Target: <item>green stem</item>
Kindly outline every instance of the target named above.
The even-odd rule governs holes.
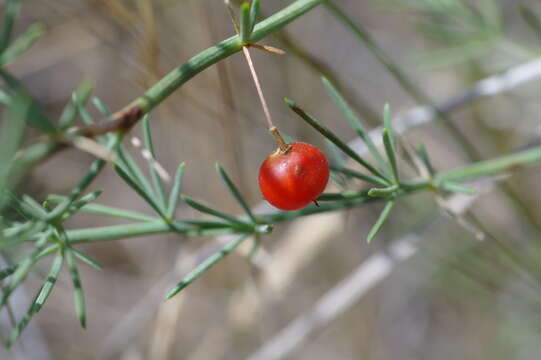
[[[183,221],[174,221],[175,229],[161,221],[91,228],[67,231],[67,235],[71,243],[78,243],[111,240],[139,236],[164,233],[179,233],[190,236],[212,236],[236,233],[245,233],[247,229],[243,227],[227,223],[209,228],[199,227],[195,224],[189,224]],[[459,169],[441,172],[435,176],[432,182],[425,179],[417,179],[401,182],[396,193],[397,197],[423,191],[430,191],[434,189],[434,185],[446,181],[463,181],[504,172],[518,167],[529,166],[541,162],[541,145],[533,148],[494,159],[478,162]],[[349,196],[336,197],[330,196],[327,200],[337,200],[320,203],[319,207],[312,205],[300,210],[258,215],[258,219],[260,223],[272,224],[292,220],[299,217],[332,211],[341,210],[384,200],[383,198],[368,197],[366,191],[360,191]],[[249,221],[249,217],[238,217],[242,220]]]
[[[488,175],[493,175],[521,167],[533,165],[541,161],[541,146],[536,146],[536,147],[526,150],[508,155],[502,156],[494,159],[478,162],[459,169],[441,172],[435,177],[437,181],[446,180],[461,181]]]
[[[195,75],[221,60],[237,52],[241,51],[243,45],[238,35],[235,35],[205,50],[194,56],[189,60],[166,75],[140,97],[125,108],[130,109],[134,107],[139,107],[145,113],[149,112]],[[326,0],[298,0],[290,5],[257,24],[250,36],[250,41],[254,43],[283,27]]]
[[[134,109],[141,109],[140,116],[148,113],[168,97],[190,79],[210,66],[241,50],[243,46],[237,34],[205,50],[194,56],[185,63],[171,71],[139,97],[126,106],[120,113]],[[325,1],[326,0],[298,0],[257,24],[249,40],[254,43],[273,33]],[[24,169],[42,160],[61,148],[63,143],[50,138],[45,142],[37,144],[17,155],[16,167]],[[30,154],[25,153],[30,150]]]

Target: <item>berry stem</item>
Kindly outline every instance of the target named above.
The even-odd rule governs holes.
[[[270,126],[269,130],[275,138],[276,141],[279,147],[279,150],[281,154],[285,154],[291,149],[291,145],[287,144],[281,135],[279,131],[275,126]]]
[[[272,119],[268,106],[263,93],[261,85],[252,60],[251,55],[247,47],[245,45],[242,49],[246,59],[252,76],[255,84],[256,88],[267,122],[270,132],[272,128],[275,128]]]

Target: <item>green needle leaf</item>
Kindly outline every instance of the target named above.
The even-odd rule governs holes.
[[[439,188],[445,191],[449,192],[458,193],[462,193],[468,195],[474,195],[476,192],[476,190],[462,185],[454,182],[446,181],[440,184]]]
[[[103,270],[103,266],[98,263],[98,262],[87,255],[76,249],[72,247],[70,249],[76,257],[80,259],[81,261],[94,268],[100,271]]]
[[[32,198],[26,195],[22,195],[21,209],[23,210],[28,214],[37,219],[42,219],[42,220],[47,218],[48,214],[43,207]]]
[[[384,188],[373,188],[368,191],[368,196],[375,197],[387,197],[391,196],[399,189],[399,185],[394,185]]]
[[[210,215],[221,218],[229,222],[238,224],[244,226],[251,226],[251,225],[240,220],[233,216],[229,215],[217,210],[211,208],[196,201],[189,197],[185,195],[181,195],[182,200],[186,202],[190,206],[197,210]]]
[[[392,119],[390,107],[388,103],[384,104],[383,114],[384,128],[388,129],[390,138],[392,142],[393,147],[396,146],[396,136],[394,132],[394,129],[392,125]]]
[[[214,254],[208,258],[188,274],[184,278],[180,283],[167,294],[166,300],[170,299],[193,282],[214,265],[234,250],[250,236],[250,234],[245,234],[226,245],[221,251]]]
[[[433,176],[435,175],[435,171],[433,166],[432,165],[429,157],[423,144],[420,144],[417,150],[417,153],[419,156],[430,175]]]
[[[159,214],[162,218],[166,218],[166,217],[159,205],[155,202],[152,196],[148,193],[146,191],[141,185],[134,181],[130,175],[121,167],[115,164],[114,168],[118,175],[138,194]]]
[[[379,171],[373,167],[363,159],[352,149],[348,145],[343,142],[333,133],[327,128],[320,123],[315,119],[306,113],[295,104],[291,99],[285,98],[284,100],[289,107],[311,126],[335,145],[346,154],[356,161],[365,168],[373,174],[382,179],[386,181],[386,177]]]
[[[150,175],[157,197],[157,203],[160,204],[161,208],[165,209],[165,191],[161,180],[154,166],[153,161],[155,161],[156,157],[153,144],[150,127],[150,121],[149,116],[147,113],[143,118],[143,135],[145,147],[149,150],[152,157],[152,160],[147,159],[149,167],[149,171]]]
[[[147,180],[140,168],[135,162],[129,153],[120,145],[117,152],[119,156],[119,163],[125,171],[129,175],[133,182],[138,184],[140,188],[144,190],[146,194],[154,199],[155,197],[154,191]]]
[[[183,175],[185,168],[185,163],[181,163],[177,169],[173,183],[173,186],[170,193],[169,198],[167,212],[167,217],[172,220],[175,216],[175,213],[177,206],[180,192],[181,188]]]
[[[388,186],[388,183],[384,181],[379,178],[369,175],[364,174],[354,170],[343,167],[331,165],[330,168],[332,171],[341,173],[347,176],[356,178],[370,183],[377,184],[383,186]]]
[[[367,244],[368,242],[369,244],[379,231],[384,223],[387,219],[389,217],[390,213],[394,206],[395,202],[394,200],[390,200],[385,206],[378,219],[369,232],[367,238]]]
[[[15,96],[19,98],[18,106],[20,106],[25,110],[20,112],[20,113],[25,115],[24,120],[30,125],[46,133],[53,133],[57,131],[53,123],[48,118],[43,110],[31,95],[17,79],[5,71],[0,70],[0,75],[11,90],[16,94]]]
[[[20,284],[25,280],[30,271],[32,266],[36,263],[38,256],[47,243],[51,232],[47,231],[42,233],[36,243],[35,247],[30,255],[27,257],[20,263],[17,266],[11,277],[9,284],[5,287],[0,300],[0,309],[2,309],[6,304],[11,294],[16,288]]]
[[[0,53],[3,53],[7,47],[11,38],[14,22],[20,11],[21,5],[21,0],[8,0],[8,1],[4,8],[4,14],[2,31],[0,34]]]
[[[389,162],[391,164],[391,168],[393,173],[394,180],[397,184],[399,181],[399,175],[397,165],[394,148],[392,142],[391,136],[388,128],[384,128],[386,129],[383,129],[383,141]]]
[[[44,32],[43,27],[39,24],[33,24],[19,37],[7,48],[1,53],[0,58],[0,66],[4,66],[8,65],[12,62],[19,56],[23,53],[27,51],[34,43],[40,39]]]
[[[84,212],[107,216],[117,217],[129,220],[145,222],[150,222],[161,221],[161,219],[153,217],[147,216],[138,212],[131,211],[103,205],[97,204],[86,204],[79,209]],[[56,195],[49,195],[47,199],[51,202],[58,203],[63,201],[68,197]]]
[[[101,114],[105,116],[110,116],[113,114],[112,113],[108,107],[98,98],[97,97],[93,97],[91,101],[92,101],[92,103]]]
[[[252,223],[256,224],[257,221],[251,210],[249,206],[242,196],[237,188],[231,180],[223,168],[218,164],[216,164],[215,167],[224,182],[232,194],[241,206],[246,213],[250,219]]]
[[[251,27],[250,20],[250,4],[246,1],[242,3],[240,10],[240,39],[242,44],[248,44],[250,39],[251,32],[250,31]]]
[[[40,289],[26,313],[11,333],[6,345],[9,348],[18,338],[34,314],[40,311],[43,305],[52,291],[56,282],[63,264],[63,256],[59,253],[55,258],[45,282]]]
[[[250,24],[250,33],[252,32],[254,27],[257,22],[260,4],[260,0],[252,0],[250,8],[249,20]]]
[[[73,121],[77,118],[79,104],[81,105],[86,103],[88,99],[93,88],[92,83],[88,81],[84,81],[72,95],[72,97],[68,103],[65,107],[59,120],[59,126],[61,129],[65,129],[72,125]]]
[[[67,248],[65,252],[67,263],[70,273],[73,284],[74,290],[74,300],[75,310],[80,323],[83,328],[87,327],[86,326],[86,310],[84,294],[78,270],[75,261],[73,254],[73,250],[71,248]]]
[[[351,126],[366,145],[369,151],[382,169],[388,170],[388,165],[380,153],[366,130],[347,102],[331,82],[327,78],[323,77],[321,79],[328,94],[338,107]]]

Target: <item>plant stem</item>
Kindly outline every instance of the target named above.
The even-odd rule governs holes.
[[[438,180],[446,180],[461,181],[488,175],[493,175],[514,169],[535,164],[541,161],[541,146],[537,146],[530,149],[514,153],[489,160],[477,162],[459,169],[440,172],[435,178]]]
[[[188,80],[211,65],[241,50],[243,46],[238,35],[235,35],[223,41],[216,45],[205,50],[194,56],[184,64],[178,67],[165,76],[157,83],[145,92],[145,94],[131,103],[127,108],[137,107],[141,108],[144,113],[147,113],[169,96]],[[298,0],[256,25],[250,37],[251,42],[257,42],[273,32],[281,28],[321,3],[325,0]]]
[[[111,116],[108,121],[95,124],[101,133],[119,130],[119,126],[125,123],[128,117],[130,128],[145,114],[149,112],[171,95],[176,90],[193,77],[210,66],[237,52],[241,51],[243,47],[238,35],[235,35],[199,53],[166,75],[141,96]],[[298,0],[257,24],[249,40],[254,43],[273,33],[325,1],[326,0]],[[60,140],[53,138],[48,138],[45,142],[37,144],[28,149],[32,151],[28,156],[25,151],[18,156],[17,166],[25,168],[42,160],[63,147],[70,138]],[[87,129],[92,134],[92,128]]]
[[[435,175],[433,182],[425,179],[417,179],[401,182],[396,193],[397,197],[424,191],[430,191],[434,189],[434,185],[442,181],[463,181],[504,172],[516,168],[533,165],[541,162],[541,146],[537,146],[527,150],[502,156],[494,159],[478,162],[458,169],[441,172]],[[169,225],[161,221],[72,230],[66,232],[70,243],[78,243],[111,240],[161,233],[180,233],[192,236],[211,236],[244,232],[247,230],[240,227],[234,227],[227,223],[207,229],[202,229],[182,221],[176,221],[174,229]],[[366,196],[366,191],[359,191],[357,195],[343,197],[338,201],[322,202],[319,207],[311,205],[301,210],[258,215],[258,219],[262,223],[272,224],[292,220],[299,217],[332,211],[341,210],[366,204],[386,200],[385,198],[370,197]],[[238,220],[249,221],[249,217],[239,217]]]

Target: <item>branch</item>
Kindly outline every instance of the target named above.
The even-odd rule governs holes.
[[[45,144],[41,142],[21,152],[17,158],[17,168],[26,168],[44,159],[62,148],[76,136],[83,136],[94,137],[108,132],[128,130],[136,124],[142,116],[148,113],[167,98],[176,90],[193,77],[210,66],[241,50],[243,46],[237,34],[199,53],[166,75],[142,95],[123,108],[112,115],[105,121],[92,126],[70,129],[65,136],[48,138]],[[250,38],[250,42],[255,43],[270,34],[278,30],[323,2],[325,0],[298,0],[257,24]]]

